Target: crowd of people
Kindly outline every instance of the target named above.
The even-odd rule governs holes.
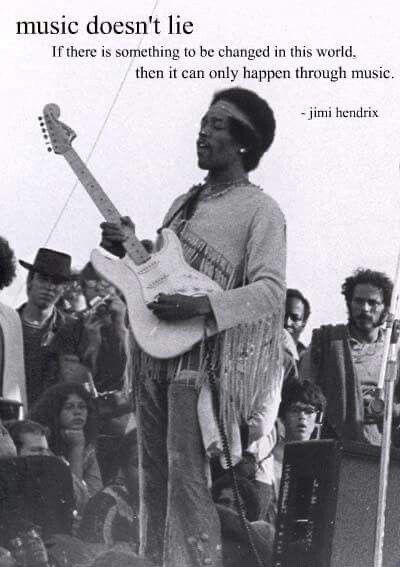
[[[194,188],[174,203],[163,224],[179,236],[188,263],[221,285],[221,293],[192,297],[179,293],[161,294],[148,306],[159,319],[170,322],[202,316],[214,336],[194,346],[190,352],[173,360],[157,361],[140,350],[131,331],[132,317],[122,292],[100,277],[90,262],[79,271],[72,271],[70,255],[41,247],[32,263],[20,259],[21,266],[27,270],[26,302],[15,311],[0,302],[0,484],[8,463],[46,462],[43,469],[60,475],[61,498],[49,498],[44,511],[71,502],[61,513],[69,515],[64,534],[49,524],[45,515],[40,519],[10,502],[1,537],[0,566],[144,565],[169,567],[271,565],[285,443],[325,438],[381,445],[383,414],[372,410],[371,401],[375,398],[383,351],[384,328],[393,287],[385,273],[359,268],[341,285],[349,321],[314,329],[308,348],[299,340],[311,313],[310,303],[298,289],[285,289],[285,222],[277,204],[246,178],[273,141],[275,122],[267,103],[250,91],[231,89],[216,94],[201,124],[198,145],[199,168],[208,170],[206,184]],[[102,246],[119,258],[125,255],[126,225],[102,224]],[[16,260],[7,239],[0,237],[0,290],[10,284],[16,274]],[[400,398],[394,396],[394,443],[400,418]],[[21,467],[22,487],[32,473],[29,464]],[[157,243],[143,242],[148,253],[157,248]],[[43,501],[44,482],[37,490]]]

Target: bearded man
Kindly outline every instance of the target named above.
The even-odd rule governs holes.
[[[300,367],[300,378],[315,381],[321,388],[327,400],[327,408],[322,433],[323,437],[336,437],[343,440],[355,440],[380,446],[382,438],[382,416],[374,414],[369,408],[378,384],[383,352],[384,338],[383,326],[390,304],[393,284],[384,273],[367,269],[359,269],[342,284],[342,293],[345,297],[349,317],[347,325],[327,325],[313,331],[311,344],[303,356]],[[394,420],[398,420],[400,404],[394,403]]]

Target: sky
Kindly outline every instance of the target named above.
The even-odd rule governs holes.
[[[45,246],[71,254],[75,268],[82,267],[99,241],[101,217],[62,156],[47,152],[37,119],[46,103],[53,102],[61,107],[61,119],[78,133],[73,145],[121,213],[130,215],[141,238],[152,238],[172,200],[205,177],[196,165],[195,142],[200,121],[214,91],[231,86],[251,88],[270,103],[277,121],[276,138],[251,178],[279,203],[287,219],[288,249],[287,286],[299,288],[311,302],[312,312],[306,338],[313,327],[345,320],[346,312],[340,290],[342,281],[358,266],[382,270],[393,276],[400,243],[399,118],[400,37],[398,31],[399,9],[397,1],[347,0],[282,0],[278,4],[259,0],[237,3],[225,0],[190,3],[182,1],[79,1],[19,0],[2,3],[0,30],[1,87],[3,182],[1,186],[2,222],[0,233],[8,239],[18,258],[32,261],[39,247]],[[96,16],[105,33],[118,21],[117,30],[126,29],[126,22],[148,21],[151,14],[159,20],[158,31],[149,25],[147,34],[88,33],[86,26]],[[45,22],[77,22],[78,34],[17,34],[17,21],[37,22],[34,29],[43,31]],[[179,59],[116,57],[116,50],[153,47],[179,50]],[[16,281],[1,293],[1,300],[15,307],[23,301],[26,271],[20,266]],[[264,58],[218,57],[218,49],[225,53],[227,49],[264,49]],[[347,79],[296,78],[296,68],[333,75],[340,66]],[[167,17],[186,24],[191,33],[170,34]],[[70,47],[96,50],[96,57],[66,57]],[[139,67],[161,71],[165,78],[139,78],[135,70]],[[367,74],[372,70],[390,77],[350,79],[353,70]],[[368,117],[336,117],[338,110],[364,110]],[[329,49],[343,57],[321,57],[316,50]],[[214,50],[214,57],[201,57],[200,48]],[[204,71],[204,78],[185,78],[181,74],[191,75]],[[244,67],[257,78],[243,78]],[[310,119],[310,108],[315,108],[320,116]],[[102,57],[102,48],[112,51],[110,57]],[[170,69],[176,69],[177,78],[169,78]],[[53,47],[63,55],[54,58]],[[260,78],[269,70],[270,80]],[[183,56],[187,48],[194,56]],[[275,46],[282,56],[275,58]]]

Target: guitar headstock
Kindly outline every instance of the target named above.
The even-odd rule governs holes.
[[[71,147],[72,142],[76,137],[76,133],[69,127],[65,124],[59,121],[60,113],[60,107],[54,103],[46,104],[43,110],[43,117],[39,117],[39,122],[47,144],[49,145],[48,152],[53,150],[57,154],[65,154]]]

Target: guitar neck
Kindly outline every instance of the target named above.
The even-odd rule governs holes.
[[[119,212],[85,164],[74,149],[71,148],[63,154],[66,160],[104,218],[108,222],[119,224],[121,223],[121,216]],[[140,241],[131,230],[124,244],[126,251],[135,264],[139,265],[145,262],[150,258],[150,254],[146,250]]]

